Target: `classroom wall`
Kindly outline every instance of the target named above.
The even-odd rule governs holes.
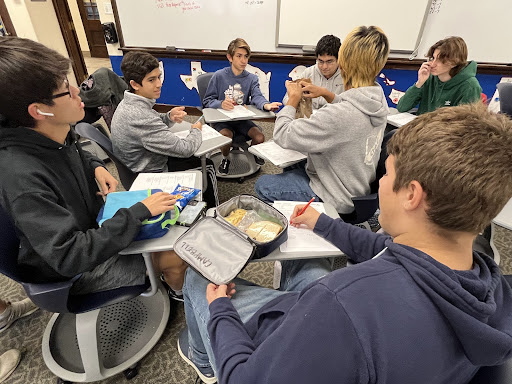
[[[26,38],[37,41],[37,36],[32,23],[24,0],[5,0],[5,4],[7,8],[12,22],[16,31],[18,37]]]
[[[69,55],[65,44],[52,1],[39,2],[35,2],[28,0],[4,0],[18,37],[27,38],[41,43],[55,50],[64,56],[69,58]],[[78,85],[71,67],[68,77],[72,85]]]
[[[190,88],[192,84],[190,83],[191,77],[199,72],[213,72],[229,65],[229,61],[211,60],[204,60],[197,62],[192,60],[180,59],[159,58],[164,64],[165,77],[161,97],[156,102],[163,104],[191,106],[200,106],[199,96],[195,87]],[[389,107],[396,107],[400,94],[406,91],[417,79],[417,70],[408,70],[384,69],[377,79],[381,85],[387,98]],[[289,74],[298,66],[294,64],[251,62],[250,64],[260,70],[270,80],[268,90],[270,101],[281,101],[286,91],[284,84],[286,80],[290,80]],[[485,94],[490,99],[494,93],[496,86],[502,76],[498,75],[476,75]],[[123,56],[110,56],[112,67],[115,72],[121,75],[120,64]]]
[[[37,41],[55,50],[65,56],[69,57],[67,50],[61,31],[52,1],[38,2],[33,2],[29,0],[25,0],[25,2],[29,16],[37,36]]]

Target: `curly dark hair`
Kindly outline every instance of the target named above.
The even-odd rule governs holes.
[[[315,53],[316,57],[323,55],[329,55],[338,58],[338,54],[341,44],[341,40],[337,37],[333,35],[324,35],[318,42],[316,46]]]

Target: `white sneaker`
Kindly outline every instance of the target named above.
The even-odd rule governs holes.
[[[0,357],[0,382],[2,382],[8,378],[14,371],[18,365],[21,359],[21,354],[19,350],[15,349],[11,349],[4,353]]]
[[[4,332],[12,323],[21,318],[29,315],[36,311],[39,308],[28,298],[17,302],[9,304],[7,308],[0,316],[0,333]]]

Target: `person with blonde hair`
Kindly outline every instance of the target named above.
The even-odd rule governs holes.
[[[448,37],[431,46],[426,56],[429,60],[422,64],[418,72],[418,81],[406,91],[399,101],[397,108],[399,112],[406,112],[418,105],[418,115],[446,106],[455,106],[474,102],[480,100],[482,91],[481,87],[476,77],[477,65],[476,61],[467,62],[468,51],[465,41],[460,37]]]
[[[257,195],[266,202],[272,202],[276,200],[309,201],[313,196],[318,201],[324,201],[334,206],[339,213],[347,214],[354,210],[351,198],[355,196],[362,196],[370,193],[370,183],[375,179],[376,169],[388,113],[387,101],[381,86],[376,83],[375,79],[386,63],[389,52],[389,44],[386,36],[380,28],[372,26],[368,27],[363,26],[353,30],[344,40],[339,50],[338,61],[344,83],[344,92],[338,95],[322,87],[307,83],[286,82],[289,98],[286,105],[277,116],[274,131],[274,141],[284,148],[296,150],[307,154],[307,161],[305,167],[297,167],[276,175],[263,175],[257,181],[255,187]],[[322,96],[328,103],[309,118],[295,119],[295,113],[299,102],[303,96],[313,98]]]
[[[297,215],[305,204],[297,205],[291,217],[291,225],[307,227],[336,246],[359,265],[331,271],[327,259],[296,260],[283,262],[280,291],[257,286],[241,279],[227,285],[212,285],[189,269],[184,289],[188,331],[180,335],[179,344],[180,352],[189,351],[187,360],[203,370],[210,362],[213,366],[221,384],[339,383],[404,383],[427,384],[438,383],[467,384],[481,366],[498,365],[512,357],[512,290],[490,256],[472,250],[473,240],[512,197],[512,122],[504,116],[489,113],[481,103],[442,109],[423,115],[399,129],[389,142],[385,176],[380,180],[379,197],[381,211],[379,221],[387,234],[375,233],[331,218],[310,207],[301,215]]]

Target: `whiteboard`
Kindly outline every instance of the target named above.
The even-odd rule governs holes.
[[[429,47],[438,41],[449,36],[459,36],[464,39],[468,47],[468,58],[479,62],[512,63],[512,0],[458,0],[433,0],[430,12],[418,51],[417,58],[423,58]]]
[[[309,0],[281,0],[278,27],[278,43],[283,46],[290,45],[294,46],[311,45],[316,46],[318,39],[327,34],[334,34],[342,39],[353,29],[361,25],[368,26],[372,25],[380,27],[388,37],[391,49],[395,51],[400,50],[412,52],[416,47],[416,43],[420,33],[424,18],[428,11],[429,0],[327,0],[316,3]]]
[[[238,37],[243,37],[254,51],[276,52],[276,34],[277,0],[117,0],[116,3],[125,46],[134,47],[159,47],[174,46],[178,48],[212,49],[226,50],[230,41]]]

